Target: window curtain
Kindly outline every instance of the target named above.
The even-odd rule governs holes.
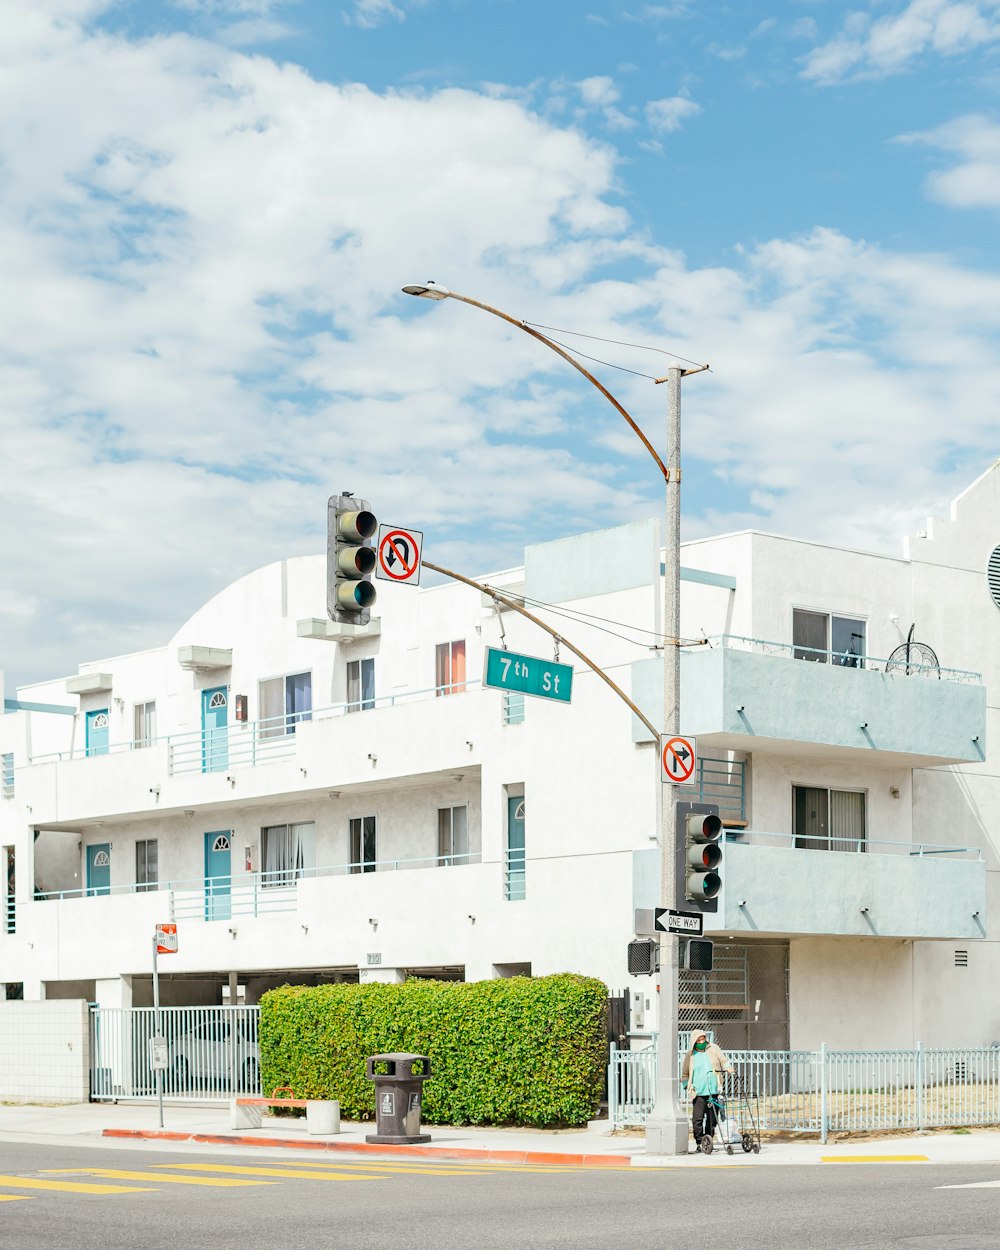
[[[856,850],[865,848],[865,794],[857,792],[844,792],[835,790],[830,792],[830,825],[831,849],[840,850]]]
[[[315,826],[312,821],[297,824],[266,827],[262,831],[263,865],[264,874],[263,886],[268,887],[290,885],[307,871],[315,868]]]
[[[279,677],[260,681],[258,685],[258,697],[259,735],[261,739],[283,736],[285,732],[284,716],[285,712],[284,679]]]

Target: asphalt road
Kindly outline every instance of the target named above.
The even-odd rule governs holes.
[[[827,1250],[1000,1250],[1000,1168],[981,1165],[939,1166],[930,1164],[771,1166],[738,1165],[720,1169],[568,1169],[394,1161],[290,1158],[265,1152],[0,1143],[0,1245],[5,1250],[73,1250],[135,1248],[146,1250],[312,1250],[491,1250],[503,1247],[664,1250]]]

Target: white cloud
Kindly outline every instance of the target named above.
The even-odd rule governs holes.
[[[686,120],[701,113],[701,106],[694,101],[684,96],[676,96],[647,102],[645,108],[646,118],[651,130],[657,133],[672,133],[680,129]]]
[[[613,80],[606,76],[593,76],[572,84],[578,90],[585,109],[599,114],[607,127],[612,130],[621,131],[634,128],[637,122],[617,107],[621,95]],[[556,92],[560,90],[560,84],[556,84]]]
[[[372,29],[391,21],[403,22],[409,10],[427,2],[427,0],[352,0],[349,9],[345,10],[345,20],[349,23],[365,29]]]
[[[951,169],[933,172],[927,179],[927,191],[931,198],[954,207],[966,208],[977,207],[1000,208],[1000,124],[988,118],[973,115],[960,118],[927,132],[903,136],[900,141],[925,144],[949,155],[956,162]]]
[[[905,70],[918,58],[929,53],[951,57],[1000,40],[1000,6],[996,0],[911,0],[900,12],[872,19],[866,14],[854,11],[846,18],[841,33],[831,41],[816,48],[805,57],[803,76],[824,86],[847,79],[885,76]]]
[[[47,675],[74,670],[79,660],[160,643],[214,590],[268,560],[323,548],[326,494],[346,487],[373,499],[381,516],[422,525],[438,559],[472,569],[515,563],[526,542],[657,510],[660,490],[639,446],[607,404],[558,359],[512,327],[451,301],[431,306],[398,294],[401,284],[430,277],[531,320],[709,359],[716,371],[685,383],[686,482],[708,474],[710,489],[686,496],[685,514],[692,533],[746,524],[866,547],[889,546],[994,458],[1000,385],[1000,276],[968,271],[945,257],[892,253],[825,230],[748,249],[727,266],[701,269],[647,240],[615,202],[617,165],[612,149],[537,117],[522,100],[457,90],[383,93],[316,82],[300,69],[179,35],[135,41],[85,30],[41,0],[23,21],[0,8],[0,252],[5,257],[0,329],[0,532],[17,536],[3,545],[0,634],[7,673]],[[662,394],[650,381],[597,370],[654,437],[662,418]],[[649,371],[649,357],[604,344],[594,354]]]

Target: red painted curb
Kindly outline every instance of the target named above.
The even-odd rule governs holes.
[[[475,1160],[486,1162],[543,1165],[569,1165],[593,1167],[631,1167],[630,1156],[616,1156],[535,1151],[514,1151],[453,1147],[433,1147],[421,1145],[381,1145],[369,1143],[331,1142],[218,1134],[190,1133],[161,1130],[104,1129],[102,1137],[196,1142],[200,1143],[335,1152],[448,1160]]]

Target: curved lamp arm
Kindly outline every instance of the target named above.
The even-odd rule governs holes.
[[[657,465],[666,482],[670,482],[670,472],[642,430],[621,404],[602,383],[570,354],[553,341],[518,319],[490,305],[456,293],[442,286],[430,282],[404,286],[401,291],[411,295],[438,300],[452,298],[495,315],[544,344],[561,357],[585,377],[595,388],[599,390],[622,417],[645,446]]]

